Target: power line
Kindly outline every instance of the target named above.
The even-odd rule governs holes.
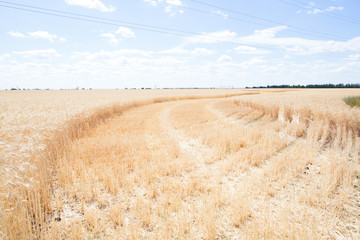
[[[228,16],[225,18],[241,22],[248,23],[261,26],[269,27],[273,26],[271,25],[259,23],[252,21],[240,19],[229,16]],[[181,6],[181,8],[182,8],[193,11],[205,14],[212,15],[216,16],[221,17],[221,15],[217,13],[213,12],[210,12],[203,10],[193,8],[184,6]]]
[[[294,32],[302,31],[300,32],[305,32],[318,35],[329,37],[336,38],[339,40],[346,40],[345,38],[337,35],[332,34],[324,33],[317,31],[292,25],[287,24],[269,19],[253,15],[243,12],[236,10],[226,8],[216,5],[211,4],[197,0],[188,0],[192,2],[193,2],[210,7],[234,13],[240,15],[248,17],[262,21],[279,25],[284,25],[289,27],[295,29],[299,30]]]
[[[42,12],[33,11],[36,13],[41,13],[51,15],[47,13],[44,13],[43,11],[56,13],[53,15],[55,16],[66,17],[62,15],[55,15],[58,14],[62,14],[79,17],[83,17],[92,19],[96,19],[102,21],[119,23],[124,24],[137,26],[142,27],[151,28],[181,33],[188,34],[197,34],[193,32],[179,30],[168,28],[155,26],[144,24],[135,23],[133,22],[123,21],[107,18],[97,17],[89,15],[80,14],[69,12],[62,11],[46,8],[32,6],[23,4],[13,3],[5,1],[0,1],[2,3],[9,4],[17,6],[24,7],[32,9],[41,10]],[[13,7],[1,5],[1,6],[22,10],[29,11],[31,10],[27,10]],[[83,19],[77,19],[80,20],[85,20]],[[147,30],[145,29],[139,29],[142,30]],[[100,23],[104,23],[102,22],[97,22]],[[76,19],[78,18],[73,18]]]
[[[325,37],[323,36],[330,37],[334,37],[339,40],[346,40],[345,38],[334,35],[322,33],[303,33],[306,31],[299,31],[292,29],[287,29],[287,31],[289,31],[297,33],[319,37]],[[227,16],[226,19],[229,19],[235,21],[248,23],[260,26],[267,27],[273,27],[273,25],[265,24],[247,20],[236,18],[229,16]],[[199,12],[204,14],[213,15],[219,17],[223,16],[219,14],[214,12],[210,12],[193,8],[182,6],[182,8],[187,9],[193,11]],[[286,24],[281,24],[284,25]]]
[[[234,10],[211,4],[196,0],[188,0],[202,5],[204,5],[210,7],[215,8],[226,11],[241,15],[257,19],[262,21],[269,22],[276,24],[283,25],[287,25],[282,23],[281,23],[271,20],[256,16],[252,15],[242,12],[235,10]]]
[[[101,20],[106,21],[114,22],[124,24],[128,24],[143,27],[153,28],[165,30],[169,31],[182,33],[195,35],[196,33],[187,31],[177,30],[170,28],[161,27],[144,24],[135,23],[126,21],[122,21],[108,18],[96,17],[88,15],[74,13],[56,10],[45,8],[32,6],[23,4],[13,3],[5,1],[0,1],[0,2],[13,5],[18,6],[35,9],[44,11],[48,11],[56,13],[64,14],[74,16],[82,17]],[[272,26],[270,25],[264,24],[253,22],[254,21],[243,20],[231,17],[227,17],[230,19],[235,20],[242,22],[249,23],[261,26],[270,27]],[[202,13],[207,14],[216,15],[214,16],[219,16],[219,14],[205,11],[203,10],[187,7],[183,6],[182,8]]]
[[[54,13],[38,11],[39,10],[35,10],[20,8],[21,7],[8,6],[0,4],[0,7],[4,7],[13,9],[25,11],[29,12],[42,14],[60,17],[76,20],[86,21],[87,22],[97,23],[115,26],[120,26],[129,27],[140,30],[155,32],[160,33],[164,33],[181,36],[188,36],[186,35],[176,33],[163,31],[161,30],[149,29],[138,27],[131,26],[123,24],[121,25],[113,23],[111,23],[103,21],[87,19],[76,17],[63,15]]]
[[[219,37],[213,36],[203,36],[198,33],[178,30],[174,29],[155,26],[130,22],[98,17],[62,11],[51,9],[43,8],[27,5],[6,2],[0,0],[0,3],[11,4],[11,6],[0,4],[0,7],[3,7],[18,10],[34,13],[47,15],[82,21],[115,26],[120,26],[129,27],[134,29],[152,32],[161,33],[179,36],[195,38],[200,39],[205,42],[210,40],[214,41],[218,41],[222,43],[235,44],[237,45],[242,43],[234,41],[229,41]],[[283,48],[276,46],[261,46],[245,43],[247,46],[256,47],[259,49],[281,50]],[[325,53],[318,53],[321,54],[328,54],[334,58],[335,54]]]
[[[186,31],[169,28],[162,27],[136,23],[127,21],[122,21],[108,18],[96,17],[88,15],[74,13],[45,8],[32,6],[23,4],[14,3],[6,1],[0,1],[1,2],[7,4],[39,10],[44,11],[49,11],[55,13],[65,14],[70,16],[83,17],[102,21],[106,21],[130,25],[128,24],[136,26],[132,28],[140,27],[142,29],[136,28],[140,30],[144,30],[143,27],[156,29],[156,31],[163,31],[161,30],[169,31],[177,33],[176,35],[182,36],[184,34],[196,35],[197,33]],[[290,31],[299,33],[304,34],[305,31],[309,35],[318,36],[325,37],[323,36],[330,37],[334,37],[340,40],[346,40],[345,38],[335,35],[314,31],[307,29],[296,27],[282,23],[273,21],[243,13],[242,14],[246,16],[250,16],[256,18],[260,20],[287,26],[294,29],[287,29]],[[252,21],[240,19],[229,16],[226,18],[236,21],[258,25],[268,27],[272,27],[272,25],[267,24],[259,23]],[[188,7],[183,6],[182,8],[198,12],[205,14],[209,14],[219,16],[219,14],[215,13]],[[215,7],[217,6],[213,5],[194,0],[189,0],[191,1],[204,4],[210,6]],[[219,7],[220,9],[230,11],[237,13],[240,13],[240,12]],[[301,31],[293,30],[297,29]]]
[[[0,1],[0,2],[13,5],[18,6],[35,9],[44,11],[48,11],[56,13],[64,14],[74,16],[96,19],[113,22],[124,24],[128,24],[143,27],[154,28],[159,29],[188,34],[192,34],[192,35],[197,34],[199,33],[189,32],[190,31],[177,30],[170,28],[161,27],[144,24],[135,23],[126,21],[122,21],[108,18],[96,17],[88,15],[74,13],[56,10],[45,8],[32,6],[23,4],[13,3],[5,1]],[[253,22],[254,21],[243,20],[231,17],[227,17],[230,19],[253,24],[261,26],[270,27],[272,26],[270,25],[264,24]],[[188,7],[183,6],[182,8],[207,14],[216,15],[214,16],[219,16],[219,14],[205,11]]]
[[[240,44],[239,42],[224,40],[224,38],[213,36],[203,36],[199,33],[191,32],[184,31],[150,25],[127,22],[129,24],[119,24],[121,23],[125,23],[125,21],[121,21],[112,19],[103,18],[87,15],[78,14],[69,12],[59,11],[51,9],[41,8],[27,5],[10,3],[17,6],[11,6],[0,4],[0,7],[3,7],[18,10],[34,13],[47,15],[82,21],[115,26],[119,26],[128,27],[139,30],[147,31],[151,32],[160,33],[185,37],[189,37],[199,39],[203,41],[218,41],[222,43],[233,44]],[[278,49],[278,47],[262,46],[258,48],[265,49],[272,49],[270,50]],[[246,44],[249,46],[256,47],[251,44]],[[7,3],[9,2],[4,1],[0,1],[0,3],[3,2]],[[120,22],[118,24],[113,22]]]

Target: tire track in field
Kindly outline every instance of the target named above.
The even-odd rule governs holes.
[[[182,131],[173,127],[171,123],[170,116],[172,111],[176,108],[184,104],[182,101],[181,103],[177,103],[167,108],[160,113],[159,120],[164,132],[165,132],[173,139],[177,142],[181,151],[186,154],[190,155],[196,159],[196,163],[202,165],[205,161],[205,155],[209,155],[210,150],[200,143],[198,139],[188,139]]]
[[[198,175],[207,175],[208,181],[213,183],[212,185],[216,184],[216,179],[220,179],[219,178],[222,173],[221,170],[223,161],[216,159],[216,154],[211,147],[206,145],[201,142],[200,136],[194,138],[189,136],[185,133],[185,129],[178,128],[172,124],[173,119],[173,115],[176,110],[184,107],[191,102],[189,101],[184,101],[173,105],[167,108],[160,113],[159,120],[164,132],[168,134],[170,138],[174,139],[177,142],[181,152],[193,160],[196,167],[197,168],[187,174],[189,176],[184,175],[185,178]],[[215,100],[198,100],[201,102],[200,107],[196,110],[201,111],[206,111],[205,104],[210,101],[211,102]]]
[[[215,153],[212,148],[202,143],[199,135],[199,138],[194,138],[189,136],[185,133],[185,129],[176,128],[173,124],[174,113],[179,109],[185,108],[189,101],[177,103],[161,112],[159,119],[164,131],[172,138],[179,143],[180,150],[189,157],[195,160],[195,169],[182,175],[182,180],[185,184],[189,184],[193,178],[199,178],[206,187],[206,191],[200,194],[201,198],[197,197],[188,196],[186,201],[191,202],[196,201],[195,205],[197,209],[206,209],[206,201],[210,202],[213,201],[223,201],[228,202],[220,210],[217,206],[214,210],[218,218],[214,219],[217,233],[221,229],[232,239],[237,239],[241,234],[240,230],[233,227],[231,223],[229,223],[229,217],[228,213],[232,211],[229,204],[229,199],[232,199],[234,194],[241,188],[242,184],[240,178],[234,175],[230,176],[225,174],[224,169],[228,159],[214,160]],[[213,102],[214,100],[210,101],[202,100],[197,110],[201,112],[208,111],[207,104]],[[214,200],[214,193],[221,193],[220,200]],[[218,116],[215,121],[221,121]],[[203,198],[208,199],[204,202]],[[200,225],[204,225],[203,221]]]

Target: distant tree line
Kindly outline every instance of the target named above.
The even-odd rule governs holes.
[[[341,83],[339,84],[318,84],[300,85],[269,85],[265,86],[253,87],[251,88],[360,88],[360,83],[356,83],[346,84]],[[251,87],[247,87],[245,88],[249,88]]]

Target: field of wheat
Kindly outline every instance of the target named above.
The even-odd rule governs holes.
[[[0,96],[0,154],[1,160],[0,239],[360,239],[360,109],[347,106],[342,99],[360,95],[360,90],[213,90],[42,91],[1,91]]]

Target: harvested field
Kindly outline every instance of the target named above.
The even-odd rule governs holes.
[[[1,239],[23,239],[28,237],[36,239],[360,239],[360,110],[346,105],[342,99],[348,96],[360,95],[360,90],[193,90],[174,90],[160,91],[117,91],[31,92],[2,92],[1,162]]]

